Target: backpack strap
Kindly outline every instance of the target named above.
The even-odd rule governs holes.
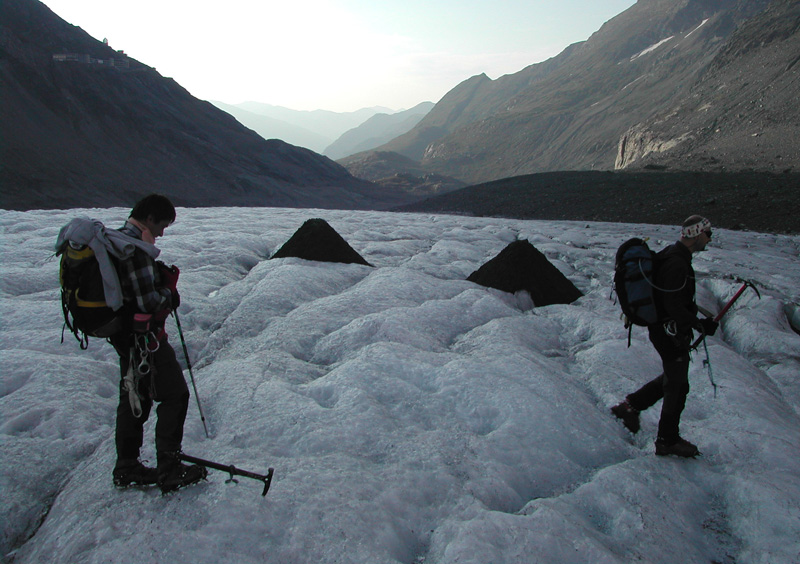
[[[61,343],[63,344],[65,331],[68,327],[78,341],[81,350],[85,350],[88,348],[89,340],[88,335],[80,332],[73,322],[70,321],[69,300],[70,298],[68,293],[62,290],[62,309],[64,320],[62,327]]]

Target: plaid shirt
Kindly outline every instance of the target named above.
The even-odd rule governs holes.
[[[131,257],[120,262],[118,272],[125,302],[130,302],[135,299],[137,310],[143,313],[155,313],[171,306],[171,293],[169,289],[164,287],[161,275],[155,261],[140,249],[136,249]],[[141,230],[127,222],[120,230],[124,234],[141,239]]]

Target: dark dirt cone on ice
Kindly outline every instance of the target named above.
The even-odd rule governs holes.
[[[271,258],[283,258],[292,257],[316,261],[344,263],[348,264],[353,263],[372,266],[357,252],[323,219],[316,218],[307,220],[293,235]]]
[[[528,240],[519,240],[510,244],[496,256],[470,275],[467,280],[488,287],[511,293],[523,290],[528,291],[536,307],[554,304],[569,304],[581,297],[582,293],[539,251]]]

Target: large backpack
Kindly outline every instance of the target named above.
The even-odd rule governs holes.
[[[88,337],[108,338],[123,330],[122,310],[115,311],[107,305],[103,285],[103,280],[99,265],[94,252],[89,246],[66,241],[56,254],[61,256],[59,274],[61,287],[62,307],[65,323],[78,340],[82,349],[88,348]]]
[[[645,240],[638,238],[632,238],[623,243],[618,249],[615,261],[614,288],[625,318],[625,326],[630,329],[631,325],[648,326],[657,323],[659,319],[659,314],[655,299],[655,291],[654,278],[657,267],[657,255],[648,246]]]

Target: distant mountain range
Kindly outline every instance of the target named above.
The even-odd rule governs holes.
[[[323,153],[333,159],[340,159],[356,153],[366,151],[379,146],[409,131],[419,123],[431,110],[435,105],[431,102],[423,102],[410,109],[392,113],[377,113],[356,127],[345,132],[334,142],[325,149]]]
[[[353,112],[335,112],[326,110],[301,111],[257,102],[246,102],[236,105],[247,111],[291,123],[312,131],[328,139],[335,140],[346,131],[359,125],[378,113],[392,113],[391,109],[379,106],[361,109]]]
[[[291,144],[309,149],[327,156],[326,149],[348,131],[357,128],[376,115],[393,114],[392,110],[382,107],[364,108],[354,112],[334,112],[325,110],[301,111],[252,101],[232,105],[212,100],[214,105],[234,116],[240,122],[266,139],[279,139]],[[370,149],[410,129],[416,123],[411,123],[408,128],[365,148]]]
[[[255,102],[246,102],[234,105],[212,100],[214,105],[232,115],[241,123],[266,139],[279,139],[291,144],[307,148],[336,160],[376,148],[409,131],[420,122],[434,106],[434,102],[423,102],[407,110],[395,111],[380,107],[366,108],[353,112],[340,113],[322,110],[302,111]]]
[[[573,44],[554,58],[492,81],[484,75],[471,77],[446,94],[412,130],[374,149],[382,155],[400,154],[417,163],[425,171],[454,177],[470,184],[540,172],[566,170],[606,170],[651,167],[663,169],[725,171],[753,169],[771,171],[800,170],[800,64],[800,1],[778,0],[639,0],[635,5],[606,23],[585,42]],[[357,171],[359,159],[370,159],[374,167],[374,155],[367,153],[347,157],[346,167]]]
[[[279,139],[293,145],[306,148],[318,153],[322,152],[330,143],[331,139],[311,130],[305,128],[293,123],[243,109],[237,105],[232,105],[217,101],[211,101],[215,106],[231,115],[243,125],[253,130],[265,139]]]
[[[0,29],[0,79],[2,86],[0,167],[1,207],[9,209],[127,206],[144,193],[156,190],[170,195],[178,206],[258,206],[380,209],[412,199],[408,195],[353,177],[342,166],[312,151],[277,140],[266,140],[211,104],[196,99],[172,79],[94,39],[79,28],[65,22],[37,0],[3,0]]]
[[[423,102],[410,109],[395,112],[384,108],[366,108],[356,112],[338,113],[327,111],[298,111],[282,107],[252,102],[231,105],[214,101],[214,105],[233,116],[241,123],[266,139],[278,139],[322,153],[347,167],[349,156],[376,148],[409,131],[426,116],[435,105],[431,102]],[[362,159],[350,172],[359,178],[379,182],[394,190],[400,189],[412,193],[438,193],[467,185],[465,183],[442,175],[428,173],[418,164],[396,154],[389,155],[389,159],[373,167],[386,153],[370,153],[367,159]],[[384,182],[385,177],[392,178]]]

